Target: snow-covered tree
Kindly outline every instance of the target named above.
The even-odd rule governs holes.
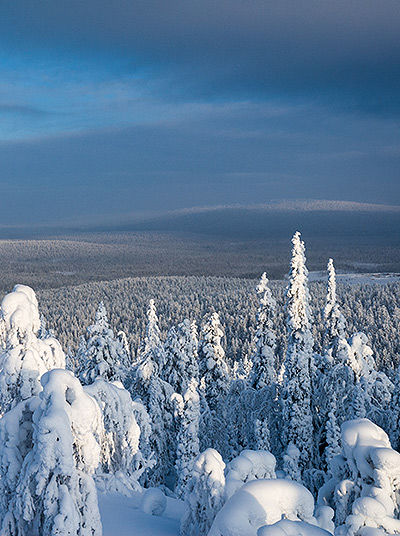
[[[358,419],[344,422],[341,431],[342,454],[332,459],[330,470],[332,477],[320,490],[318,501],[321,505],[331,505],[335,511],[336,533],[340,536],[360,536],[367,533],[373,533],[367,529],[375,529],[375,534],[395,534],[400,533],[399,511],[400,507],[400,454],[392,449],[388,437],[384,431],[367,419]]]
[[[0,418],[0,442],[1,446],[0,451],[0,528],[9,510],[13,497],[14,497],[23,462],[26,456],[33,448],[33,415],[40,403],[39,396],[34,396],[26,400],[20,402]]]
[[[396,372],[394,380],[394,388],[392,397],[390,405],[390,416],[391,424],[389,432],[390,432],[390,439],[393,446],[396,450],[400,450],[400,366],[398,366]]]
[[[197,353],[198,342],[197,337],[197,327],[195,323],[186,319],[176,327],[172,327],[168,333],[164,347],[165,357],[165,365],[162,371],[162,377],[165,381],[169,382],[176,393],[183,393],[187,388],[191,378],[198,379],[199,372],[198,368]]]
[[[70,372],[57,369],[44,374],[41,380],[43,389],[40,395],[40,402],[32,414],[32,447],[24,457],[14,494],[2,516],[2,533],[6,536],[29,536],[33,534],[45,534],[51,536],[101,536],[102,531],[95,485],[91,475],[98,463],[100,449],[94,438],[84,444],[80,442],[84,435],[86,440],[90,431],[86,426],[93,421],[97,422],[98,410],[96,403],[85,395],[79,383]],[[20,447],[15,448],[13,454],[23,454]]]
[[[210,448],[200,454],[195,460],[191,476],[187,484],[185,496],[185,511],[181,523],[181,536],[193,536],[206,535],[210,528],[217,513],[223,505],[224,498],[225,478],[224,473],[225,465],[219,453],[215,450]]]
[[[341,312],[337,302],[336,287],[336,275],[333,260],[329,259],[327,267],[328,278],[326,299],[324,311],[324,321],[325,325],[324,342],[324,356],[332,363],[337,363],[338,357],[338,349],[341,341],[345,340],[345,318]]]
[[[178,420],[178,426],[177,449],[176,462],[177,482],[175,490],[179,498],[184,496],[187,483],[190,477],[194,461],[199,454],[199,432],[200,402],[199,395],[197,390],[198,384],[194,377],[189,383],[188,388],[182,396],[177,393],[173,395],[175,406],[175,415]]]
[[[272,387],[276,382],[275,358],[276,338],[273,327],[273,320],[275,312],[276,303],[269,288],[266,273],[264,272],[257,287],[257,293],[259,301],[259,306],[257,314],[257,325],[255,335],[255,350],[251,358],[253,365],[251,375],[251,386],[255,389],[260,389],[267,386]]]
[[[114,333],[109,324],[106,309],[102,301],[96,312],[94,324],[88,327],[86,333],[86,349],[82,344],[80,347],[80,361],[78,367],[77,374],[81,382],[86,385],[91,384],[97,377],[101,377],[106,380],[111,381],[121,381],[125,378],[126,372],[126,366],[129,361],[123,342],[119,338],[114,336]]]
[[[200,394],[204,401],[202,414],[201,427],[201,446],[206,447],[212,445],[222,451],[225,449],[224,445],[226,442],[221,431],[224,426],[226,413],[227,409],[226,404],[226,398],[230,387],[231,377],[221,342],[224,333],[219,320],[219,315],[214,312],[207,319],[202,329],[202,337],[199,346]]]
[[[283,470],[285,474],[286,478],[298,482],[302,482],[302,477],[301,470],[299,460],[300,462],[300,451],[293,443],[289,443],[287,447],[283,456]]]
[[[40,325],[37,299],[33,290],[25,285],[16,285],[11,293],[7,294],[3,299],[1,306],[1,315],[5,333],[6,345],[0,356],[0,412],[4,413],[21,401],[39,393],[41,389],[40,378],[45,372],[54,368],[65,368],[65,356],[58,341],[50,336],[40,340],[37,336]]]
[[[165,356],[162,344],[160,338],[160,333],[154,300],[149,301],[149,307],[147,313],[147,321],[145,337],[141,345],[138,362],[133,370],[132,379],[129,388],[134,399],[138,397],[142,399],[147,406],[149,395],[149,386],[152,379],[156,377],[161,380],[161,373],[165,364]]]
[[[144,471],[151,465],[150,460],[146,460],[139,449],[140,430],[135,417],[135,405],[128,391],[120,384],[106,382],[101,378],[97,378],[93,383],[85,387],[85,392],[95,399],[101,410],[104,430],[100,437],[101,453],[99,466],[96,471],[96,480],[101,488],[108,491],[120,492],[128,495],[133,490],[138,489],[138,481]]]
[[[220,322],[218,313],[213,312],[207,319],[202,329],[202,337],[199,347],[199,355],[200,375],[204,388],[204,395],[210,410],[215,410],[228,391],[231,378],[228,366],[226,362],[225,355],[221,342],[224,333]]]
[[[284,437],[287,445],[292,444],[300,451],[299,466],[301,472],[309,468],[313,457],[313,420],[311,410],[311,372],[313,353],[313,339],[311,331],[311,326],[307,278],[308,274],[305,262],[304,244],[301,240],[300,233],[296,231],[292,240],[293,245],[290,278],[286,294],[286,320],[288,340],[285,362],[285,371],[283,393],[284,398],[283,413]]]
[[[369,344],[367,336],[364,333],[360,332],[353,335],[348,341],[348,349],[347,353],[349,361],[349,365],[354,372],[356,385],[351,396],[351,410],[347,417],[353,418],[368,417],[379,426],[384,428],[389,431],[391,424],[387,409],[390,405],[393,389],[393,384],[382,370],[377,372],[372,350]]]
[[[261,436],[257,437],[257,429],[255,423],[260,415],[260,407],[256,398],[254,389],[248,387],[247,381],[243,379],[232,380],[229,392],[226,399],[224,413],[226,415],[223,434],[219,431],[221,448],[221,453],[225,459],[231,459],[239,455],[241,451],[254,447],[255,443],[261,440]],[[205,428],[207,427],[208,417],[207,411],[203,416]],[[203,445],[206,442],[202,441]]]
[[[333,458],[340,454],[340,428],[337,422],[336,413],[336,401],[334,398],[331,402],[331,410],[328,415],[326,426],[326,439],[325,458],[328,469],[331,466]]]
[[[171,487],[175,483],[174,468],[176,448],[176,436],[174,427],[173,410],[171,398],[174,392],[170,384],[160,377],[160,371],[165,367],[165,355],[161,341],[154,300],[150,300],[145,338],[142,345],[138,363],[133,369],[132,378],[129,389],[133,399],[142,401],[146,407],[152,423],[152,430],[150,438],[150,446],[154,456],[155,465],[149,474],[145,484],[155,485],[168,483]]]

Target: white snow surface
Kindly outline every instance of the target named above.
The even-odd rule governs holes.
[[[312,525],[317,525],[317,521],[314,515],[314,500],[312,494],[299,483],[284,479],[261,479],[249,482],[241,487],[227,502],[218,513],[210,530],[208,536],[257,536],[257,530],[266,525],[272,525],[284,518],[294,521],[304,521]]]
[[[179,536],[179,528],[180,520],[183,510],[183,505],[182,501],[176,499],[166,498],[166,509],[162,516],[157,516],[146,513],[140,508],[142,498],[139,493],[135,494],[131,497],[127,497],[119,494],[108,494],[98,493],[99,506],[103,528],[103,536]]]
[[[331,533],[321,528],[303,521],[294,521],[287,519],[283,519],[272,525],[266,525],[257,530],[257,536],[330,536]]]

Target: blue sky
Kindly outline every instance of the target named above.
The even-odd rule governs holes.
[[[0,225],[90,221],[203,205],[264,203],[274,199],[335,199],[400,205],[400,42],[398,35],[400,12],[398,1],[304,1],[232,0],[138,1],[18,0],[2,6],[0,23]]]

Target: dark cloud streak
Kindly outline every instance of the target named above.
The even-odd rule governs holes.
[[[180,81],[182,99],[185,91],[207,98],[223,94],[264,96],[276,92],[301,93],[325,91],[352,97],[362,106],[375,108],[380,90],[395,99],[395,92],[400,89],[400,41],[398,37],[400,10],[398,1],[340,0],[329,2],[314,0],[245,1],[241,0],[163,1],[149,0],[145,2],[78,0],[40,1],[21,0],[3,5],[0,26],[0,33],[19,44],[27,42],[37,46],[75,47],[100,53],[113,53],[125,58],[132,72],[152,66]]]

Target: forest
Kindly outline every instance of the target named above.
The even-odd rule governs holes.
[[[229,277],[137,277],[40,290],[37,295],[30,286],[18,284],[2,299],[0,325],[0,527],[3,536],[101,536],[104,521],[101,506],[105,496],[117,497],[155,519],[174,507],[180,536],[377,536],[400,533],[400,283],[338,284],[333,259],[328,259],[325,281],[309,282],[304,243],[298,231],[293,236],[288,281],[269,281],[265,272],[258,281]],[[154,533],[149,523],[146,533]],[[131,535],[140,533],[132,526]]]

